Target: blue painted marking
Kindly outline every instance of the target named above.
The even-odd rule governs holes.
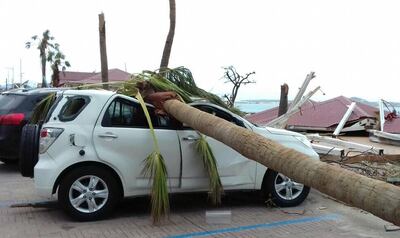
[[[253,225],[236,227],[219,229],[215,230],[200,232],[191,233],[171,236],[167,237],[168,238],[187,238],[194,237],[207,236],[230,232],[238,232],[263,228],[264,229],[268,229],[276,227],[297,224],[315,222],[317,222],[329,220],[337,220],[339,216],[336,214],[330,214],[328,215],[324,215],[324,216],[304,218],[270,223],[266,223]]]

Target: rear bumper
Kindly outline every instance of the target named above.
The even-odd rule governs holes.
[[[15,126],[1,125],[0,128],[0,159],[17,160],[19,156],[19,154],[20,140],[22,127],[20,126]]]
[[[34,169],[34,180],[35,188],[39,196],[44,197],[51,198],[52,196],[53,187],[55,183],[58,173],[57,165],[53,159],[46,153],[40,155],[40,158]]]

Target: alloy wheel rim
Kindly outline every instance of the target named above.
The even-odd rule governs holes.
[[[279,197],[283,199],[288,201],[293,200],[300,196],[304,188],[304,184],[298,183],[292,180],[286,176],[280,173],[277,173],[279,174],[275,177],[274,184],[275,190]]]
[[[97,211],[101,209],[106,203],[109,197],[109,191],[106,183],[100,178],[94,175],[87,175],[79,178],[72,184],[69,190],[69,201],[74,208],[79,211],[85,213],[92,213]]]

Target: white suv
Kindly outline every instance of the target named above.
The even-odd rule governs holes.
[[[40,195],[51,197],[57,193],[60,204],[73,218],[80,220],[93,220],[102,218],[108,215],[122,197],[148,195],[150,190],[149,178],[142,175],[143,161],[153,148],[153,142],[142,109],[136,99],[108,91],[90,90],[65,90],[53,106],[40,133],[40,151],[39,160],[34,169],[35,186]],[[271,170],[256,162],[248,159],[222,143],[208,137],[207,139],[216,157],[220,178],[225,191],[234,190],[260,190],[268,193],[277,205],[282,206],[295,206],[304,201],[308,194],[309,188],[293,181],[281,174]],[[161,151],[167,166],[169,191],[173,193],[201,191],[208,191],[208,177],[194,144],[198,137],[197,132],[166,116],[155,115],[153,106],[148,105]],[[315,159],[319,158],[304,135],[284,130],[258,127],[225,109],[210,103],[192,103],[191,105],[199,109],[215,115],[303,153]],[[266,199],[267,193],[263,193]]]

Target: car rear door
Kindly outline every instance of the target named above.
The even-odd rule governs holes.
[[[256,168],[256,162],[246,158],[231,148],[220,142],[210,137],[205,137],[211,147],[216,159],[219,173],[223,187],[229,189],[254,189]],[[185,126],[183,129],[178,131],[182,153],[182,189],[208,189],[209,182],[207,173],[205,169],[201,158],[196,150],[196,142],[199,137],[198,132]],[[208,105],[206,106],[194,106],[201,110],[237,124],[242,127],[244,125],[239,122],[228,113]]]
[[[142,109],[139,103],[127,97],[117,96],[110,101],[103,111],[94,129],[93,138],[97,154],[100,159],[110,164],[118,170],[122,175],[129,190],[129,195],[142,194],[141,188],[145,190],[151,187],[149,177],[145,177],[142,173],[144,165],[144,160],[153,150],[153,142],[149,128]],[[172,188],[180,186],[181,160],[179,142],[176,130],[170,127],[168,121],[154,115],[154,108],[148,107],[155,129],[155,133],[158,140],[161,152],[165,160],[169,178],[168,182],[168,186]]]

